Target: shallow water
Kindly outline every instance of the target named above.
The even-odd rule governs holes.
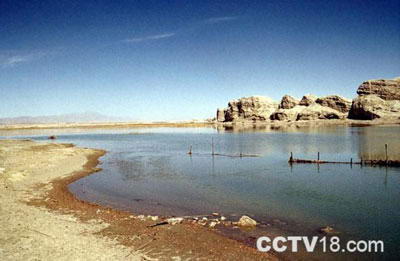
[[[81,146],[105,149],[108,153],[101,159],[103,171],[93,174],[70,185],[69,189],[81,199],[138,213],[175,216],[200,214],[221,213],[234,220],[245,214],[269,225],[268,232],[284,231],[288,234],[311,235],[320,227],[328,225],[335,227],[344,238],[385,240],[385,256],[389,258],[399,253],[400,234],[400,172],[398,168],[363,167],[357,165],[339,165],[287,164],[291,151],[295,158],[316,159],[318,151],[322,160],[343,161],[378,158],[385,159],[384,143],[389,144],[389,159],[400,159],[400,126],[376,126],[362,127],[326,126],[280,129],[256,129],[168,128],[117,130],[88,130],[84,133],[71,133],[58,129],[57,142],[69,142]],[[43,129],[38,133],[17,133],[39,140],[45,140]],[[216,153],[238,156],[241,152],[244,157],[212,156],[212,142]],[[193,153],[190,157],[187,153],[191,145]],[[3,136],[14,134],[1,132]],[[251,154],[258,157],[245,157]]]

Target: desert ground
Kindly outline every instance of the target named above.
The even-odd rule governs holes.
[[[76,180],[99,170],[96,166],[104,151],[76,147],[71,144],[39,143],[28,140],[0,140],[0,260],[211,260],[276,260],[276,256],[263,254],[237,241],[224,237],[210,228],[187,221],[174,225],[150,226],[158,222],[163,221],[163,217],[136,215],[91,204],[77,200],[67,189],[67,185]]]

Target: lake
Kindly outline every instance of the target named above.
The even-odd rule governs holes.
[[[229,236],[258,236],[264,233],[292,235],[317,235],[320,227],[333,226],[344,239],[384,240],[385,246],[385,257],[389,259],[400,253],[400,168],[393,168],[330,164],[287,164],[291,152],[295,158],[316,159],[319,151],[322,160],[345,161],[364,159],[385,159],[385,144],[389,144],[389,159],[400,159],[400,126],[371,126],[365,127],[323,126],[293,127],[287,128],[184,128],[156,128],[108,130],[55,130],[0,131],[0,137],[16,136],[47,142],[47,135],[56,133],[58,142],[74,143],[79,146],[104,149],[108,152],[101,160],[100,166],[103,170],[72,183],[68,188],[80,199],[140,214],[175,216],[209,214],[213,212],[221,213],[232,220],[236,220],[242,215],[248,215],[265,225],[257,231],[224,232]],[[187,154],[191,146],[193,155]],[[212,150],[221,155],[212,155]]]

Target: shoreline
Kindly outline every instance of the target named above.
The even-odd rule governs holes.
[[[107,122],[103,123],[99,122],[100,123],[60,123],[40,124],[42,123],[34,124],[10,124],[0,125],[0,130],[18,130],[41,129],[47,129],[70,128],[89,128],[87,129],[96,128],[104,128],[108,129],[119,128],[141,128],[152,127],[156,128],[161,127],[202,127],[211,126],[215,124],[212,122],[163,122],[145,123],[123,122]]]
[[[152,122],[148,123],[122,122],[88,123],[71,123],[31,124],[22,124],[0,125],[0,131],[23,130],[48,129],[72,129],[76,128],[89,129],[101,128],[108,129],[140,128],[159,128],[163,127],[170,128],[188,128],[211,127],[217,128],[224,127],[233,127],[242,128],[253,127],[260,128],[269,126],[273,128],[276,127],[308,126],[321,125],[338,125],[361,126],[392,125],[400,125],[400,119],[379,119],[371,120],[335,119],[333,120],[319,120],[285,121],[258,121],[254,122],[248,121],[224,122],[207,121],[197,122]]]
[[[81,222],[71,213],[62,214],[56,211],[51,211],[46,208],[30,205],[29,202],[35,199],[45,198],[48,191],[52,189],[51,180],[66,177],[75,172],[81,170],[82,165],[86,164],[87,156],[94,154],[95,150],[75,147],[71,144],[39,143],[28,140],[0,140],[0,252],[1,260],[26,260],[30,259],[45,260],[56,260],[60,259],[77,260],[97,260],[106,258],[113,259],[123,259],[128,253],[132,253],[132,260],[142,260],[143,254],[118,244],[115,240],[108,238],[95,236],[99,232],[106,228],[107,224],[100,222],[97,218],[88,222]]]
[[[138,253],[149,258],[168,258],[178,257],[183,258],[194,257],[218,260],[233,259],[274,260],[278,259],[270,254],[264,254],[235,240],[230,239],[208,228],[188,222],[172,226],[169,225],[149,228],[155,221],[146,217],[136,216],[129,212],[120,211],[79,200],[68,190],[68,184],[100,170],[97,166],[99,162],[99,158],[106,153],[101,150],[91,150],[91,153],[86,155],[86,159],[81,168],[67,175],[55,178],[46,183],[35,183],[34,190],[45,190],[45,193],[27,201],[27,205],[39,209],[44,208],[59,215],[72,215],[81,223],[86,224],[96,220],[106,227],[93,234],[116,242],[131,251],[126,257],[138,257]],[[80,149],[72,145],[66,145],[71,149]],[[67,146],[64,144],[56,144],[60,146]]]

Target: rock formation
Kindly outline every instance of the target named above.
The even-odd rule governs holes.
[[[270,119],[273,120],[284,121],[295,120],[297,117],[297,112],[296,114],[295,110],[285,109],[281,109],[271,114]]]
[[[229,122],[260,121],[274,120],[285,121],[315,120],[324,119],[345,119],[350,108],[351,102],[348,100],[339,96],[335,95],[328,96],[323,98],[319,98],[313,95],[305,95],[300,102],[294,98],[286,94],[281,100],[279,105],[269,98],[260,96],[255,96],[233,100],[228,103],[228,108],[224,109],[218,108],[216,118],[218,122]]]
[[[376,95],[382,99],[385,100],[400,100],[400,77],[390,80],[386,80],[382,79],[378,80],[370,80],[362,83],[359,87],[357,91],[358,96],[371,95]]]
[[[303,97],[300,102],[299,105],[308,106],[314,104],[317,98],[315,95],[310,94],[303,96]]]
[[[349,118],[354,119],[367,120],[371,120],[379,118],[392,119],[400,119],[400,77],[392,80],[372,80],[362,83],[357,90],[359,97],[354,99],[349,113]]]
[[[379,118],[392,119],[400,119],[400,78],[396,78],[392,80],[372,80],[362,83],[357,90],[359,97],[351,101],[337,95],[332,95],[319,98],[310,94],[305,96],[299,101],[288,95],[283,96],[279,105],[269,98],[260,96],[255,96],[229,101],[227,109],[218,109],[216,119],[219,122],[226,122],[265,121],[269,120],[288,121],[343,119],[347,118],[366,120],[371,120]]]
[[[217,120],[219,122],[223,122],[225,121],[225,117],[226,109],[221,108],[217,109],[216,121]]]
[[[321,98],[317,98],[315,102],[318,104],[322,105],[320,106],[328,107],[341,112],[343,113],[347,113],[350,111],[351,105],[352,104],[351,100],[346,99],[337,95],[332,95]]]
[[[273,113],[270,118],[271,120],[288,121],[310,120],[329,119],[341,119],[346,118],[346,114],[332,108],[323,106],[315,103],[311,105],[305,106],[299,105],[293,108],[289,109],[280,109]]]
[[[307,106],[297,114],[296,120],[317,120],[322,119],[326,120],[333,119],[342,119],[346,118],[346,114],[343,113],[337,110],[333,109],[329,107],[322,106],[318,104],[312,104],[314,105]]]
[[[269,120],[270,116],[277,108],[278,104],[269,98],[260,96],[252,96],[250,97],[246,97],[235,100],[230,101],[228,104],[228,108],[224,110],[224,117],[220,116],[219,118],[217,114],[218,121],[236,122],[237,121],[262,121]],[[220,108],[219,115],[220,115],[222,110]]]
[[[395,118],[396,119],[400,119],[400,100],[385,100],[381,98],[376,95],[362,95],[353,100],[351,109],[349,113],[349,119],[371,120],[381,118],[391,119]]]
[[[294,107],[299,104],[299,101],[292,97],[293,96],[286,95],[282,97],[279,107],[279,109],[290,109]]]
[[[313,95],[306,95],[298,102],[290,96],[285,95],[282,99],[281,103],[278,110],[271,114],[270,120],[289,121],[311,120],[328,119],[341,119],[346,118],[346,114],[350,109],[351,105],[351,101],[336,95],[327,96],[322,98],[319,98]]]

